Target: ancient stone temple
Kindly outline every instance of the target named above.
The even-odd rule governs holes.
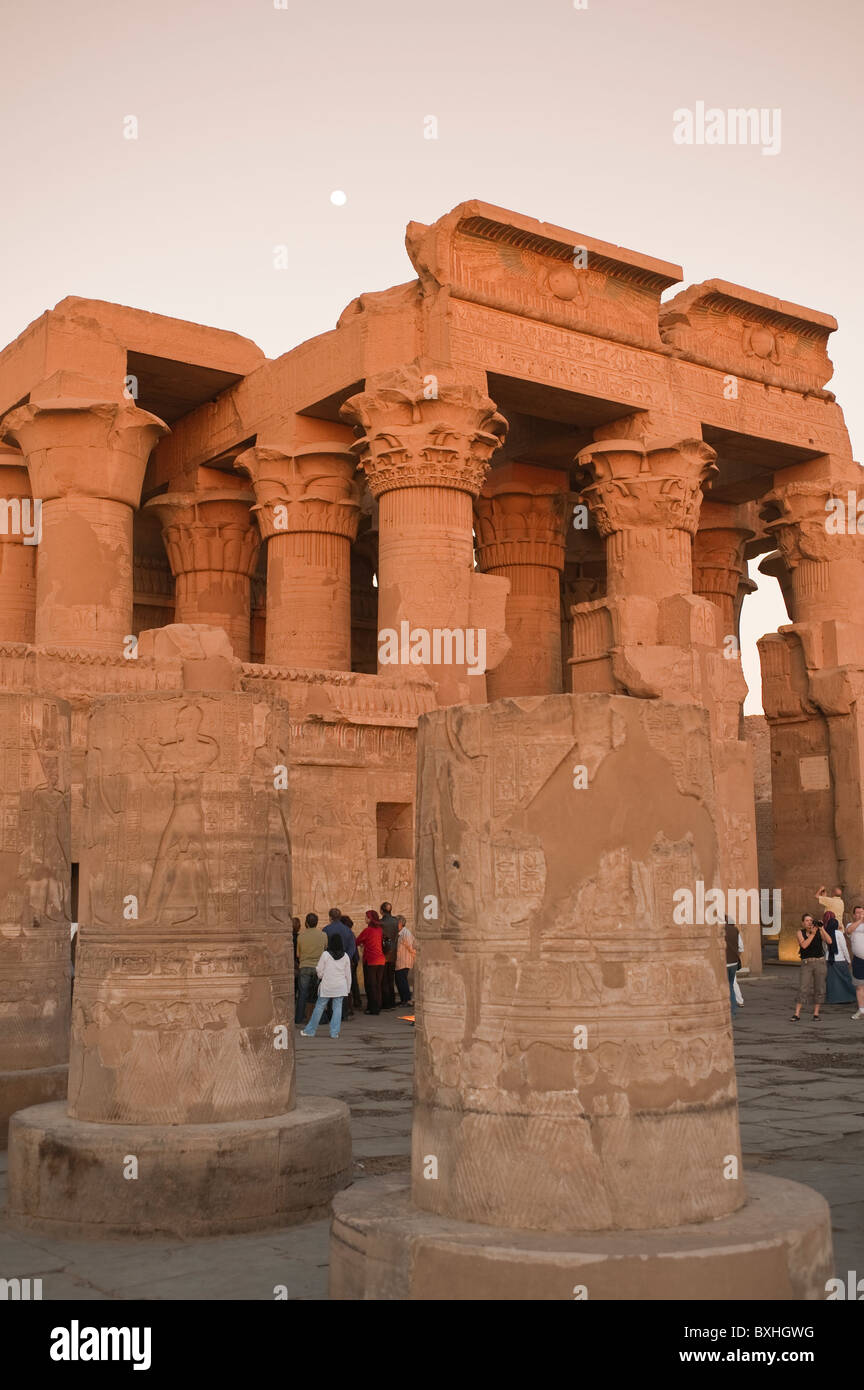
[[[40,1126],[87,1126],[92,1153],[105,1154],[111,1128],[251,1124],[294,1113],[292,1060],[263,1054],[264,1033],[290,1021],[283,947],[291,916],[337,904],[355,919],[385,898],[404,911],[416,891],[419,917],[439,891],[415,878],[415,837],[440,800],[416,807],[418,721],[438,710],[558,698],[577,720],[594,696],[662,710],[674,767],[685,754],[673,735],[699,712],[700,779],[716,851],[674,861],[726,895],[752,972],[761,970],[759,888],[782,889],[783,919],[790,929],[821,881],[864,891],[864,815],[857,692],[864,661],[862,542],[855,529],[825,529],[831,503],[855,491],[859,474],[829,381],[831,316],[715,279],[661,300],[683,277],[680,267],[477,201],[406,233],[412,279],[352,301],[334,328],[273,360],[238,335],[111,304],[68,297],[0,352],[0,692],[19,703],[4,736],[0,973],[0,1076],[16,1074],[13,1109],[50,1100],[63,1111],[18,1123],[20,1181],[32,1194]],[[791,622],[760,644],[773,770],[773,883],[759,883],[751,740],[744,736],[738,624],[752,558],[782,585]],[[532,898],[551,871],[544,840],[492,864],[493,896]],[[60,1098],[68,1000],[57,946],[70,919],[80,924],[67,1112]],[[473,907],[445,892],[451,819],[436,838],[441,905],[441,931],[472,931]],[[656,847],[642,848],[633,875],[659,873]],[[573,773],[572,834],[588,835]],[[512,775],[535,755],[520,735]],[[620,865],[635,850],[615,820]],[[430,1096],[431,1133],[449,1108]],[[669,895],[637,899],[662,917]],[[732,1104],[721,1074],[710,1095]]]

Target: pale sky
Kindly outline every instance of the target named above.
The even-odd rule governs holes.
[[[5,60],[0,88],[0,158],[4,195],[0,344],[69,293],[104,299],[241,332],[273,356],[330,327],[354,296],[414,277],[402,243],[407,221],[432,221],[462,200],[477,198],[681,264],[688,284],[716,276],[834,314],[842,325],[828,347],[837,368],[833,383],[859,452],[864,431],[864,294],[860,265],[863,6],[856,0],[590,0],[578,10],[572,0],[288,1],[282,10],[271,0],[149,0],[139,7],[110,0],[5,0],[0,29]],[[673,111],[697,104],[780,109],[781,144],[776,157],[749,146],[684,146],[673,143]],[[786,620],[773,580],[746,604],[745,672],[756,686],[754,636]],[[288,247],[288,269],[274,269],[276,246]],[[438,139],[424,139],[424,120],[437,118]],[[123,138],[128,116],[138,119],[138,139]],[[334,189],[347,194],[342,207],[330,202]]]

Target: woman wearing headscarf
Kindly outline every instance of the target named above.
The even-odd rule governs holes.
[[[314,1037],[325,1008],[329,1002],[332,1009],[330,1020],[330,1038],[335,1039],[339,1038],[343,1001],[350,991],[350,962],[341,937],[334,935],[328,939],[328,945],[321,955],[316,967],[319,984],[318,997],[307,1027],[301,1030],[300,1037]]]

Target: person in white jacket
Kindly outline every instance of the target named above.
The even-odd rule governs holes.
[[[351,985],[350,961],[340,937],[333,935],[319,960],[315,970],[320,981],[318,997],[307,1027],[301,1030],[300,1036],[313,1037],[327,1003],[332,1002],[332,1013],[330,1023],[330,1037],[334,1039],[339,1037],[344,999],[349,993]]]

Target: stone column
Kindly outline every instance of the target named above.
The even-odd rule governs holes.
[[[749,585],[745,549],[746,543],[755,536],[755,531],[747,523],[752,508],[719,503],[705,499],[701,505],[699,523],[693,542],[693,590],[699,596],[711,602],[719,609],[721,620],[717,631],[721,646],[730,635],[738,643],[740,606]]]
[[[821,479],[780,482],[764,499],[763,514],[767,516],[766,532],[775,538],[782,559],[790,573],[796,624],[842,623],[861,624],[864,610],[864,522],[860,533],[857,529],[857,515],[850,529],[848,492],[853,493],[853,511],[859,495],[860,471],[857,467],[847,481],[839,477],[835,482]],[[839,522],[834,508],[829,503],[839,504],[841,515]]]
[[[257,565],[261,537],[249,510],[255,499],[253,493],[216,489],[194,493],[166,493],[153,498],[144,507],[157,513],[163,528],[163,539],[175,581],[175,622],[221,626],[229,636],[235,655],[243,662],[250,660],[251,581]]]
[[[685,895],[717,881],[717,824],[708,715],[692,705],[589,694],[436,711],[420,719],[418,757],[418,846],[415,918],[419,940],[412,1179],[381,1178],[336,1198],[331,1251],[331,1296],[340,1299],[605,1299],[822,1298],[831,1265],[830,1217],[823,1197],[794,1183],[741,1172],[735,1074],[722,925],[687,918]],[[584,767],[588,778],[574,790],[573,766]]]
[[[357,467],[352,453],[340,442],[320,442],[285,449],[258,444],[237,457],[234,466],[251,478],[256,500],[254,511],[267,546],[266,664],[350,671],[351,667],[350,551],[359,520],[359,490],[353,478]]]
[[[41,531],[41,510],[34,507],[24,455],[16,449],[0,444],[0,642],[32,643],[34,639],[36,602],[36,554]]]
[[[691,701],[702,694],[693,646],[714,647],[716,638],[715,608],[692,594],[692,539],[697,531],[703,485],[715,470],[715,451],[699,439],[647,440],[617,438],[600,440],[577,455],[586,481],[582,494],[606,543],[607,575],[606,598],[573,607],[574,641],[571,675],[573,691],[602,690]]]
[[[777,542],[776,572],[786,571],[787,604],[795,620],[759,642],[763,674],[763,703],[771,735],[773,781],[774,873],[783,894],[783,925],[779,950],[781,962],[797,964],[796,924],[802,912],[816,910],[815,890],[822,882],[840,885],[850,902],[858,899],[864,884],[864,736],[864,537],[857,524],[861,474],[858,466],[827,456],[775,475],[775,488],[763,499],[766,530]]]
[[[159,419],[127,402],[63,399],[32,401],[11,412],[4,422],[4,439],[18,444],[25,454],[33,497],[42,501],[42,533],[37,571],[35,643],[122,655],[125,640],[132,632],[133,603],[132,538],[133,511],[138,505],[148,456],[157,439],[168,430]]]
[[[348,1110],[337,1101],[295,1098],[290,856],[286,780],[288,708],[279,698],[228,691],[200,692],[188,662],[186,692],[105,696],[92,701],[88,731],[86,797],[88,820],[81,867],[82,937],[77,957],[68,1106],[42,1106],[18,1113],[10,1127],[10,1213],[30,1226],[84,1234],[203,1235],[280,1225],[325,1210],[335,1188],[350,1180]],[[122,1182],[124,1154],[137,1157],[138,1181]],[[46,1181],[41,1165],[61,1165],[63,1181]]]
[[[67,704],[48,696],[0,693],[0,1146],[5,1146],[9,1116],[21,1107],[57,1099],[66,1095],[70,1005],[70,866],[69,711]]]
[[[710,706],[714,729],[714,766],[721,827],[720,848],[720,878],[725,891],[747,894],[727,903],[730,919],[737,923],[744,943],[743,966],[755,975],[762,971],[762,932],[760,887],[770,894],[774,884],[759,882],[753,756],[751,745],[738,737],[747,687],[741,664],[739,617],[744,594],[753,586],[747,578],[745,545],[756,533],[748,523],[755,520],[753,504],[729,505],[705,499],[702,504],[693,553],[693,586],[697,595],[713,604],[719,614],[715,631],[721,660],[710,679]],[[769,897],[764,900],[770,911],[774,900]]]
[[[700,439],[643,442],[613,438],[590,445],[577,456],[590,479],[582,494],[593,512],[598,529],[607,542],[607,593],[612,597],[649,597],[653,599],[692,593],[692,539],[698,527],[703,485],[716,470],[714,450]]]
[[[435,680],[440,704],[485,700],[484,670],[493,668],[507,651],[500,611],[507,586],[498,578],[474,573],[472,503],[483,487],[492,454],[501,444],[507,425],[487,396],[475,386],[423,371],[416,364],[367,381],[367,390],[347,400],[340,413],[362,433],[355,447],[372,492],[379,502],[378,596],[379,671],[403,665]],[[485,648],[485,663],[478,655],[478,645]]]
[[[564,564],[569,488],[568,475],[562,471],[517,463],[500,465],[491,472],[475,505],[479,569],[506,578],[510,583],[506,612],[511,649],[498,668],[487,675],[487,694],[489,701],[508,695],[536,695],[558,693],[562,690],[561,631],[561,576]]]

